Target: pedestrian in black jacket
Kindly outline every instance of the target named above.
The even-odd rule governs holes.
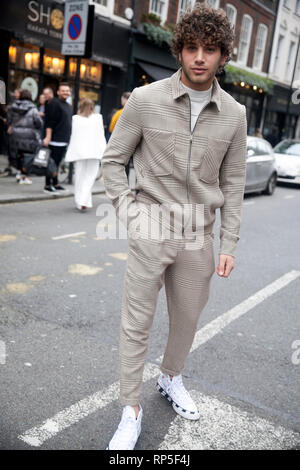
[[[45,122],[46,136],[43,141],[44,146],[48,146],[51,150],[51,155],[57,166],[57,174],[58,172],[59,166],[65,155],[71,134],[72,114],[72,108],[66,101],[70,94],[70,86],[66,83],[62,82],[59,86],[57,93],[58,98],[52,98],[47,104],[45,108]],[[53,178],[46,176],[45,192],[53,193],[56,191],[65,191],[65,189],[59,184],[57,176]]]
[[[36,106],[32,102],[31,92],[27,90],[20,90],[20,99],[16,100],[8,109],[8,114],[7,119],[8,129],[7,131],[10,136],[10,151],[17,163],[18,172],[15,179],[21,184],[30,184],[32,183],[26,175],[26,170],[23,164],[24,154],[34,154],[37,150],[41,142],[40,135],[40,130],[42,126],[42,120],[38,113]]]

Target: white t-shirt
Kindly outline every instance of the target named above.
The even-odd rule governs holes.
[[[200,113],[206,105],[210,102],[211,98],[213,85],[207,90],[203,91],[197,91],[190,88],[186,86],[181,82],[181,83],[183,87],[188,93],[190,98],[191,104],[191,132],[192,132],[196,123],[198,117]]]

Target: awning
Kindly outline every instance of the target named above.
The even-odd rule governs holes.
[[[148,75],[153,79],[156,81],[159,80],[167,78],[174,74],[176,72],[173,70],[169,69],[159,66],[144,62],[140,61],[136,62],[146,73]]]

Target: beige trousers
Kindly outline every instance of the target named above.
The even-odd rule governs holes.
[[[213,234],[205,234],[202,248],[195,250],[186,249],[186,240],[150,240],[129,238],[129,248],[123,294],[120,339],[120,400],[122,405],[135,405],[140,402],[140,398],[144,365],[148,346],[149,333],[153,322],[159,291],[165,283],[169,320],[169,333],[167,345],[161,367],[161,371],[175,376],[182,372],[194,338],[200,314],[208,300],[211,279],[215,269],[215,264],[213,246]]]

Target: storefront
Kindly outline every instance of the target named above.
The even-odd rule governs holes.
[[[8,92],[11,93],[17,88],[24,88],[30,90],[32,95],[33,101],[37,102],[38,98],[44,87],[49,87],[56,91],[60,81],[65,80],[69,82],[73,94],[75,88],[74,83],[77,66],[77,59],[73,58],[66,58],[57,51],[37,46],[14,39],[11,39],[9,49],[9,61]],[[100,103],[100,90],[102,82],[102,64],[98,62],[87,59],[81,59],[80,68],[80,78],[79,97],[86,96],[90,98],[94,101],[97,107]]]
[[[91,49],[88,57],[79,58],[63,56],[60,52],[64,18],[64,6],[62,2],[55,2],[47,0],[38,1],[26,0],[24,10],[24,0],[17,0],[9,2],[4,14],[0,19],[0,38],[2,45],[1,55],[3,60],[0,64],[0,74],[7,85],[8,103],[15,88],[25,88],[31,91],[33,99],[36,103],[44,87],[51,87],[55,92],[60,81],[66,81],[70,84],[72,92],[72,100],[74,104],[75,80],[79,80],[78,86],[79,98],[86,96],[92,99],[96,106],[96,111],[101,111],[105,119],[111,112],[111,108],[119,107],[119,98],[124,90],[128,57],[128,47],[129,29],[95,16],[91,25],[93,32],[91,43]],[[75,74],[78,66],[79,72]]]
[[[248,128],[248,135],[255,135],[256,129],[260,130],[264,138],[268,140],[273,146],[286,137],[298,137],[300,132],[298,118],[300,112],[299,105],[292,103],[291,90],[286,86],[281,85],[269,79],[228,64],[225,68],[225,73],[221,80],[222,87],[227,91],[240,103],[246,105]]]
[[[132,54],[132,60],[133,72],[130,87],[142,86],[155,81],[169,77],[179,69],[175,59],[167,46],[160,47],[148,40],[144,32],[136,31],[134,35]]]
[[[248,127],[248,135],[254,135],[256,130],[261,127],[260,126],[262,115],[264,98],[264,94],[262,88],[261,90],[256,88],[255,90],[248,84],[242,84],[242,86],[238,83],[234,84],[226,84],[222,86],[235,100],[242,104],[246,106],[246,111]]]
[[[299,133],[297,129],[298,120],[300,112],[299,105],[292,102],[292,94],[290,88],[279,85],[275,85],[274,90],[274,95],[268,100],[264,123],[264,134],[269,135],[273,135],[276,144],[285,138],[290,138],[299,137]]]

